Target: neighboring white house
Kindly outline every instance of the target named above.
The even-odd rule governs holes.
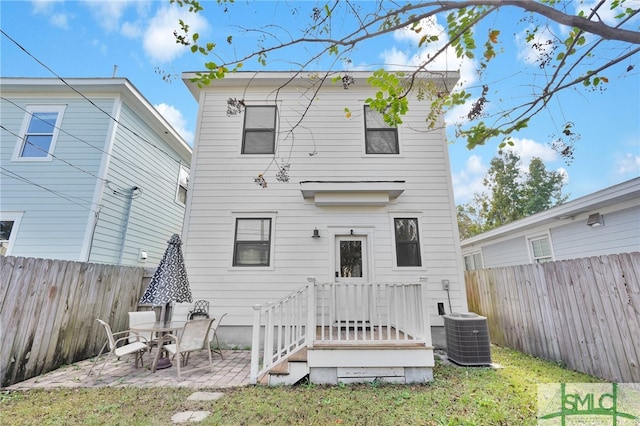
[[[433,129],[426,128],[430,102],[417,100],[416,90],[409,92],[410,109],[397,129],[388,126],[364,101],[375,93],[366,80],[372,73],[349,72],[355,84],[324,80],[321,73],[236,72],[201,88],[191,81],[196,73],[185,73],[182,78],[200,104],[183,240],[184,254],[194,299],[210,300],[212,315],[228,312],[219,336],[227,344],[250,345],[258,312],[266,316],[266,330],[277,329],[276,335],[265,335],[262,344],[281,348],[272,361],[277,364],[283,352],[289,353],[306,346],[313,382],[348,381],[336,367],[360,368],[366,366],[402,369],[379,375],[397,374],[399,381],[425,381],[433,364],[430,325],[443,326],[442,314],[467,310],[450,167],[442,117]],[[391,353],[382,349],[389,339],[370,338],[365,349],[347,336],[338,346],[350,346],[348,354],[317,349],[335,345],[336,335],[329,336],[331,325],[368,332],[386,330],[411,335],[422,351],[412,347]],[[428,84],[449,91],[458,79],[457,72],[417,76],[416,85]],[[304,331],[317,326],[319,335],[315,338]],[[262,305],[262,311],[252,309],[253,305]]]
[[[0,113],[2,130],[0,134],[0,253],[6,255],[141,266],[155,266],[163,255],[172,234],[181,232],[184,216],[187,185],[192,149],[126,78],[57,79],[53,78],[0,78]]]
[[[640,178],[635,178],[579,198],[525,218],[461,241],[461,246],[466,269],[471,270],[587,257],[640,251]]]

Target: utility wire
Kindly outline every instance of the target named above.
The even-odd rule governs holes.
[[[81,168],[53,154],[39,146],[35,145],[26,138],[19,135],[7,129],[4,125],[0,124],[0,129],[5,131],[23,141],[24,143],[29,145],[59,161],[60,161],[81,172],[89,175],[93,177],[106,183],[109,183],[109,181],[105,179],[98,176],[91,172]]]
[[[135,168],[139,168],[140,164],[135,163],[125,158],[119,157],[112,154],[72,134],[60,127],[52,126],[59,131],[81,142],[114,159],[116,159],[131,166]],[[166,175],[162,175],[157,173],[152,169],[148,168],[147,173],[156,177],[172,185],[176,183],[174,179],[168,179]],[[33,113],[29,111],[25,108],[17,104],[11,100],[2,96],[0,96],[2,100],[10,103],[19,109],[33,117],[39,120],[42,120],[38,117],[33,115]],[[15,134],[9,131],[10,133]]]
[[[73,91],[79,95],[123,128],[129,131],[130,133],[157,150],[171,158],[170,154],[146,139],[111,115],[82,93],[69,84],[65,79],[60,76],[48,66],[38,59],[19,43],[6,33],[4,30],[0,29],[0,32],[26,54],[47,70]]]
[[[93,203],[82,198],[69,195],[46,187],[17,174],[1,166],[0,167],[0,174],[9,177],[27,184],[32,185],[65,199],[68,201],[81,207],[84,209],[91,211],[91,208],[74,200],[75,199],[80,200],[92,206],[101,207]]]

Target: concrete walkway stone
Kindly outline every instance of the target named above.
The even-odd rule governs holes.
[[[214,401],[219,399],[224,396],[224,393],[220,392],[195,392],[188,397],[187,400],[192,401]]]
[[[208,411],[186,411],[184,412],[177,413],[171,418],[172,422],[177,424],[181,423],[194,422],[200,422],[204,420],[211,413]]]

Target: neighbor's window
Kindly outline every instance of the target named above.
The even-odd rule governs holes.
[[[535,263],[543,263],[553,261],[550,242],[548,236],[543,237],[535,238],[530,240],[532,256]]]
[[[10,240],[11,233],[14,225],[14,220],[2,220],[0,223],[0,255],[5,255],[7,251]]]
[[[481,253],[479,252],[464,256],[465,270],[476,270],[483,269],[483,267]]]
[[[277,110],[275,106],[246,106],[245,111],[242,154],[273,154],[275,151],[275,140],[276,118]]]
[[[418,230],[418,222],[416,218],[394,218],[397,266],[421,266],[420,244]]]
[[[270,262],[271,234],[271,218],[237,218],[235,234],[233,262],[233,266],[269,266]]]
[[[367,154],[399,154],[399,149],[397,128],[389,126],[384,120],[382,115],[365,104],[365,145]]]
[[[48,106],[36,107],[32,106],[27,108],[27,116],[20,139],[18,142],[17,158],[26,159],[48,159],[53,151],[58,134],[58,130],[64,108],[64,106]]]
[[[177,201],[182,204],[186,204],[188,187],[188,183],[190,171],[187,167],[181,165],[178,178]]]

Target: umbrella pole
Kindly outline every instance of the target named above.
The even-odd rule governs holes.
[[[169,302],[163,305],[161,311],[160,318],[160,322],[166,324],[171,321],[170,315],[171,317],[172,310]],[[165,356],[164,350],[160,346],[161,353],[156,366],[156,369],[163,369],[168,368],[172,366],[172,364],[169,358]],[[167,313],[169,313],[169,318],[167,317]]]

